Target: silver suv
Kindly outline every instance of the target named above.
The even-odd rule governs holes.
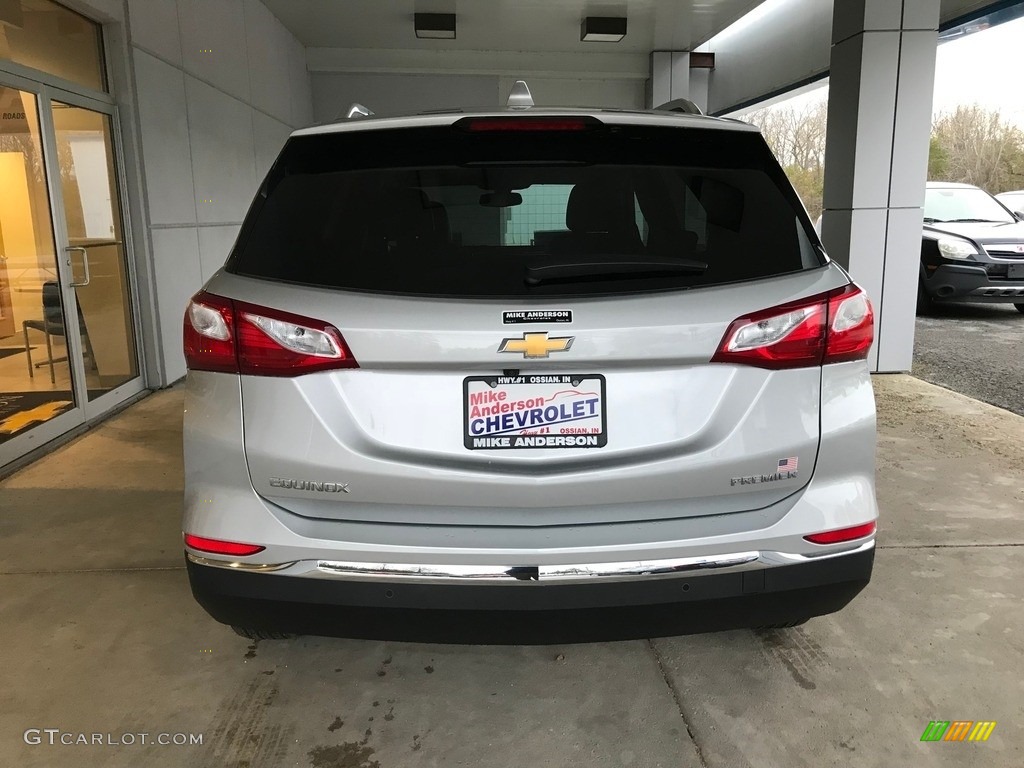
[[[657,111],[501,109],[387,118],[361,117],[294,133],[260,188],[225,267],[189,303],[184,322],[186,384],[184,541],[193,595],[211,615],[250,638],[296,633],[436,641],[535,642],[639,637],[753,626],[787,626],[842,608],[869,582],[877,512],[874,485],[875,412],[866,358],[873,339],[873,310],[861,289],[826,255],[796,194],[756,129],[736,121]]]

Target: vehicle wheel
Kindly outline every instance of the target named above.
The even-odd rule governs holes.
[[[237,634],[247,639],[254,640],[283,640],[295,638],[297,636],[293,634],[269,631],[232,625],[232,630]]]
[[[804,624],[809,621],[809,617],[798,619],[788,622],[784,622],[775,624],[763,625],[756,628],[757,631],[773,630],[793,628]]]
[[[934,310],[934,302],[928,294],[922,282],[919,280],[917,295],[917,306],[916,310],[918,315],[930,315]]]
[[[1015,303],[1014,305],[1018,312],[1020,312],[1024,315],[1024,303]]]

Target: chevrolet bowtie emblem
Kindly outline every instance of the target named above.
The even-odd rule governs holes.
[[[498,353],[522,353],[525,358],[547,358],[551,352],[569,351],[575,337],[560,337],[548,338],[547,332],[538,332],[536,333],[524,333],[522,338],[508,338],[504,339],[498,349]]]

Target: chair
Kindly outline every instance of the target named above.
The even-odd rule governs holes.
[[[56,281],[43,282],[42,290],[43,320],[25,320],[22,324],[30,377],[34,379],[34,369],[49,364],[51,383],[55,385],[55,372],[54,363],[68,360],[67,357],[53,358],[51,336],[66,337],[60,288]],[[48,361],[32,364],[31,347],[28,333],[29,329],[41,331],[45,335]],[[80,306],[78,312],[79,327],[84,344],[86,354],[95,365],[95,359]]]

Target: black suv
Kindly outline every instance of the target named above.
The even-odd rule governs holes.
[[[972,185],[929,181],[926,192],[920,275],[917,303],[918,313],[926,313],[937,303],[997,302],[1014,304],[1017,310],[1024,313],[1024,224],[1020,218],[987,192]]]

